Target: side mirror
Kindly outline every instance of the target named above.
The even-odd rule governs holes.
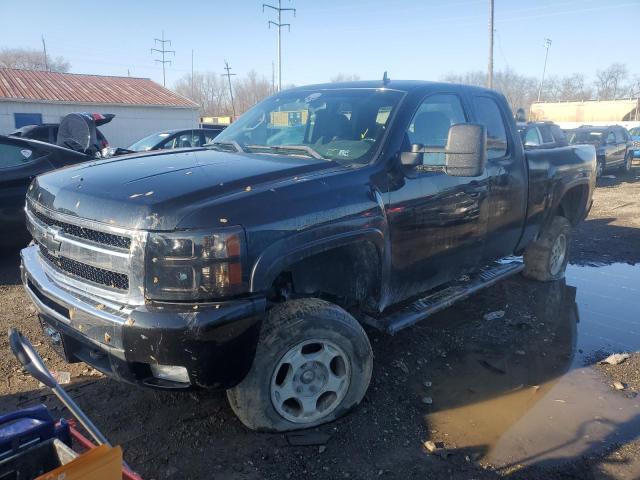
[[[445,171],[449,176],[476,177],[483,174],[487,156],[487,135],[485,126],[479,124],[466,123],[460,124],[452,125],[449,130],[447,143],[444,151],[446,160]]]
[[[524,143],[524,147],[527,148],[534,148],[540,145],[532,141],[528,141]]]
[[[408,167],[415,167],[423,164],[423,152],[424,146],[420,144],[412,144],[410,151],[400,153],[400,160],[402,165]]]

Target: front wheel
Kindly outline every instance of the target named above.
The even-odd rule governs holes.
[[[360,402],[367,390],[372,372],[373,356],[370,344],[365,332],[357,321],[339,306],[317,299],[297,299],[276,306],[269,312],[262,329],[253,364],[248,374],[239,385],[226,392],[230,405],[243,424],[251,429],[265,431],[287,431],[313,427],[339,418]]]
[[[564,277],[565,272],[569,256],[569,236],[571,228],[570,222],[564,216],[555,216],[536,241],[529,245],[525,251],[524,256],[524,261],[525,265],[524,274],[526,277],[541,281],[551,281],[560,279]]]
[[[633,152],[628,152],[626,156],[625,157],[625,162],[623,168],[623,169],[625,173],[629,173],[631,171],[632,167],[633,156]]]
[[[603,175],[605,168],[604,164],[604,160],[598,159],[596,165],[596,178],[600,178]]]

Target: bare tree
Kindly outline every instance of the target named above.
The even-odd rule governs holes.
[[[242,113],[247,110],[266,97],[273,93],[271,83],[265,76],[259,76],[253,69],[244,77],[240,77],[235,83],[234,87],[235,91],[236,109],[238,113]]]
[[[202,115],[216,115],[227,114],[231,107],[228,95],[228,88],[220,75],[214,72],[195,72],[192,79],[191,74],[187,74],[177,81],[174,90],[179,94],[194,101],[200,106],[200,111]]]
[[[509,67],[504,70],[494,72],[493,78],[494,88],[502,93],[506,98],[514,112],[519,108],[527,110],[537,94],[537,82],[535,78],[525,76],[518,74]],[[472,71],[461,74],[449,73],[442,79],[448,82],[482,86],[486,85],[487,74],[483,71]]]
[[[356,81],[360,80],[360,76],[356,74],[350,74],[338,73],[338,74],[330,78],[330,82],[335,83],[352,81]]]
[[[601,100],[613,100],[625,94],[623,85],[628,76],[628,71],[625,64],[615,63],[604,70],[597,71],[596,75],[596,79],[594,83],[597,91],[597,97]]]
[[[462,74],[450,73],[443,77],[443,81],[454,83],[466,84],[468,85],[485,86],[487,83],[487,75],[485,72],[477,70],[479,71],[470,71]]]
[[[7,68],[31,70],[47,70],[55,72],[69,72],[71,65],[67,60],[60,56],[55,58],[48,55],[45,62],[44,52],[35,49],[15,48],[4,48],[0,50],[0,67]]]
[[[559,100],[564,101],[582,101],[591,99],[593,91],[586,84],[586,80],[583,74],[576,73],[560,79],[559,92]]]
[[[220,74],[213,72],[195,72],[192,81],[191,74],[187,74],[177,81],[174,87],[175,92],[200,104],[200,111],[202,115],[229,115],[233,112],[230,99],[228,85]],[[271,83],[265,76],[259,76],[253,69],[244,77],[234,77],[233,87],[236,113],[240,114],[247,110],[264,98],[273,93]]]

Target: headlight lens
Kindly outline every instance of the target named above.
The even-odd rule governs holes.
[[[162,233],[151,233],[147,244],[146,261],[146,298],[158,300],[204,300],[243,293],[248,289],[242,266],[245,253],[244,240],[244,233],[241,227],[231,227],[214,233],[197,231]]]

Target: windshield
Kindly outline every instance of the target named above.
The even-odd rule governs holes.
[[[576,130],[567,132],[567,139],[570,144],[600,144],[602,136],[604,132],[601,130]]]
[[[334,160],[344,164],[361,164],[368,163],[382,140],[392,112],[399,102],[403,93],[381,89],[337,89],[335,90],[301,91],[284,92],[266,99],[247,112],[215,138],[214,144],[232,144],[247,152],[304,156],[320,159]]]
[[[637,128],[631,128],[633,129],[629,130],[630,135],[634,137],[640,136],[640,127],[635,127]]]
[[[131,145],[126,149],[134,151],[145,151],[149,150],[157,145],[161,141],[169,137],[172,133],[161,132],[163,133],[157,133],[147,136]]]

